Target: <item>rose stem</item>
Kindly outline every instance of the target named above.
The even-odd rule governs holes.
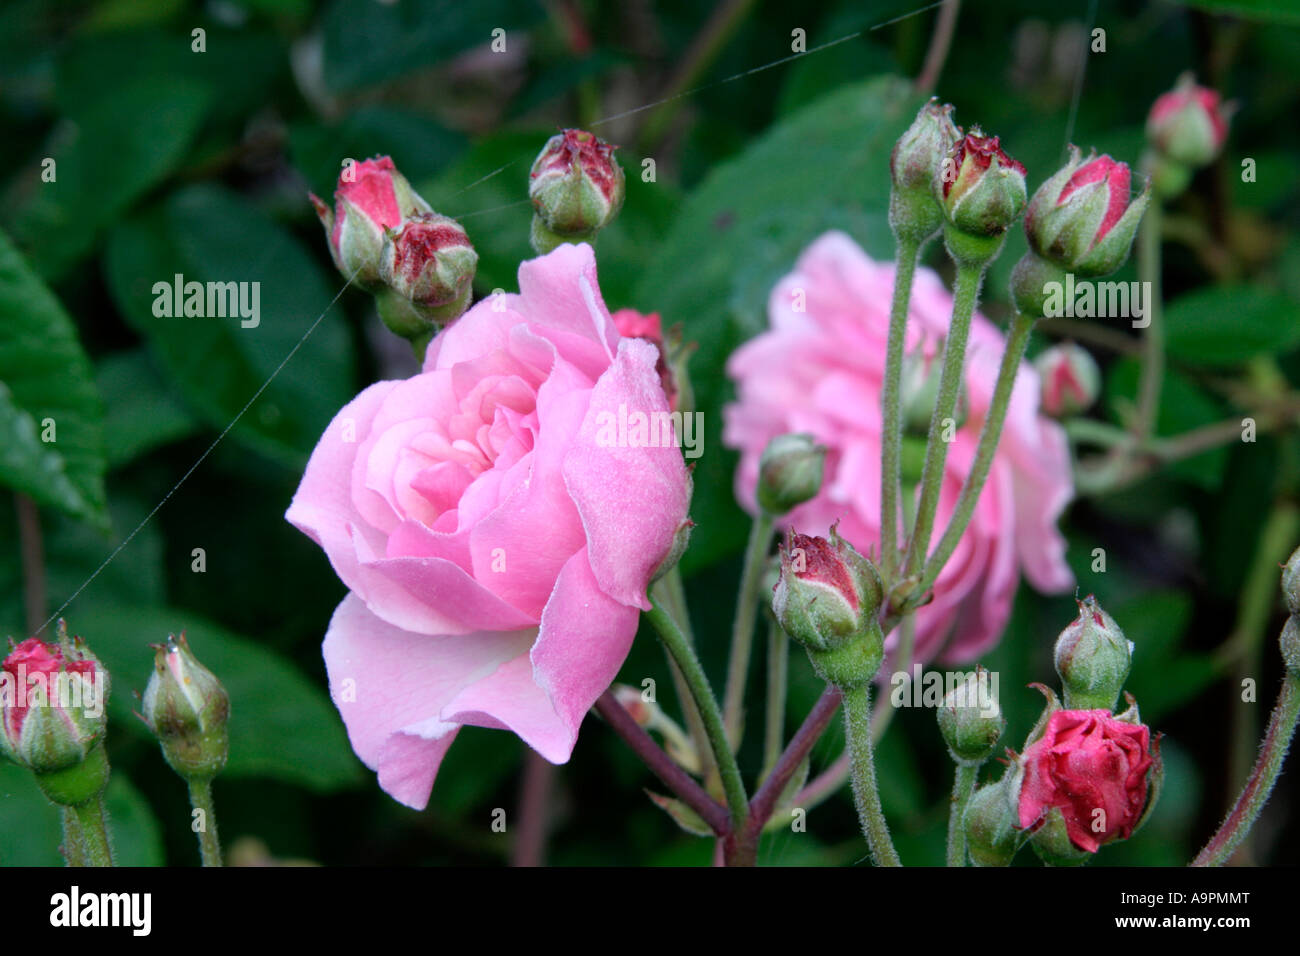
[[[767,653],[767,705],[765,711],[765,727],[764,756],[761,779],[765,779],[773,770],[781,754],[783,744],[788,675],[789,639],[784,630],[773,616],[769,614]]]
[[[905,345],[905,330],[915,270],[920,253],[920,244],[910,239],[898,239],[896,246],[896,270],[886,351],[886,361],[882,392],[881,511],[881,571],[887,586],[892,584],[899,558],[897,537],[901,475],[902,418],[901,407],[901,375]]]
[[[221,845],[218,837],[217,824],[210,777],[187,777],[191,805],[193,809],[202,811],[200,819],[202,824],[198,832],[202,866],[207,867],[223,867]]]
[[[1139,382],[1138,409],[1135,421],[1135,430],[1140,440],[1146,441],[1155,435],[1164,368],[1164,332],[1161,311],[1161,244],[1162,210],[1158,197],[1148,208],[1139,229],[1137,259],[1139,279],[1151,291],[1149,297],[1149,322],[1143,333],[1144,352]]]
[[[699,784],[667,755],[614,697],[612,691],[607,690],[596,702],[595,709],[606,722],[647,766],[670,790],[693,810],[719,835],[726,833],[730,825],[727,811],[707,794]]]
[[[856,808],[875,866],[902,866],[901,862],[890,838],[887,824],[881,806],[876,780],[871,729],[871,685],[867,683],[843,691],[845,717],[849,748],[852,755],[852,768],[851,772]]]
[[[931,418],[921,482],[921,493],[914,532],[910,537],[908,552],[902,573],[903,577],[922,570],[925,565],[943,481],[948,444],[942,437],[946,421],[954,418],[962,384],[967,340],[975,304],[986,266],[959,265],[955,283],[953,312],[944,352],[944,360],[940,377],[938,399]]]
[[[511,865],[515,867],[538,867],[544,865],[550,806],[550,796],[555,775],[555,767],[535,751],[527,749],[524,771],[520,792],[520,825],[516,834],[511,856]]]
[[[746,683],[758,607],[759,591],[771,542],[773,527],[773,517],[760,509],[751,526],[733,622],[732,637],[724,699],[724,724],[730,748],[739,749],[742,732],[741,725]]]
[[[946,865],[950,867],[963,867],[966,862],[966,842],[963,821],[964,813],[975,786],[979,768],[978,764],[958,762],[955,767],[954,781],[948,828]]]

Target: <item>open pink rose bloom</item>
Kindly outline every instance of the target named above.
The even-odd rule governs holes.
[[[336,610],[323,646],[331,690],[355,750],[394,799],[418,809],[427,803],[439,764],[462,724],[511,730],[552,763],[569,759],[583,716],[614,679],[630,648],[653,573],[668,554],[687,513],[691,483],[677,447],[607,447],[599,426],[624,409],[654,415],[668,410],[652,342],[620,336],[601,297],[591,247],[565,245],[519,268],[520,293],[493,296],[479,303],[432,342],[421,373],[405,381],[382,381],[366,389],[336,416],[316,448],[286,517],[321,545],[350,593]]]
[[[839,520],[839,533],[864,553],[879,553],[880,503],[881,394],[894,274],[893,263],[874,263],[846,234],[831,232],[816,240],[801,256],[794,271],[779,281],[769,297],[770,329],[739,348],[729,360],[728,372],[737,382],[738,402],[726,408],[724,441],[741,452],[736,488],[739,501],[753,511],[760,456],[769,439],[785,432],[808,432],[829,449],[820,494],[787,515],[781,525],[822,536]],[[1073,575],[1064,560],[1065,543],[1055,523],[1073,494],[1067,438],[1060,426],[1040,415],[1038,373],[1026,362],[1018,373],[1001,441],[972,522],[936,582],[933,601],[918,610],[915,660],[925,662],[940,657],[967,662],[997,643],[1006,624],[1021,573],[1042,592],[1061,592],[1073,586]],[[965,391],[969,413],[949,447],[936,527],[944,529],[975,455],[982,421],[990,403],[1005,340],[997,328],[977,311],[973,319],[966,362]],[[910,355],[924,342],[925,354],[940,357],[952,310],[952,299],[935,272],[917,269],[905,346]],[[888,639],[887,652],[897,646],[897,632]]]

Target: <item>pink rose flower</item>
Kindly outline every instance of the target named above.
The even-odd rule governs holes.
[[[652,574],[668,553],[687,512],[691,486],[679,448],[609,447],[600,430],[624,405],[629,412],[667,412],[652,343],[620,337],[600,295],[591,247],[566,245],[519,267],[520,294],[484,299],[432,342],[420,375],[371,385],[338,414],[315,449],[286,518],[319,543],[350,592],[336,611],[323,645],[331,690],[359,758],[378,772],[380,785],[398,801],[418,809],[426,804],[440,762],[462,724],[511,730],[552,763],[569,759],[584,714],[611,683],[631,646]]]
[[[752,513],[761,452],[771,438],[782,433],[807,432],[828,449],[821,492],[783,518],[782,526],[824,536],[838,519],[839,533],[863,552],[879,552],[881,393],[894,273],[893,263],[874,263],[847,235],[832,231],[814,242],[801,257],[794,272],[779,281],[768,299],[771,329],[736,350],[727,369],[737,383],[739,401],[725,409],[724,442],[742,453],[736,480],[737,497]],[[934,586],[934,600],[917,611],[916,661],[925,662],[941,655],[958,662],[971,659],[996,644],[1006,623],[1021,571],[1038,590],[1057,593],[1073,586],[1073,575],[1064,560],[1065,543],[1054,524],[1073,494],[1068,449],[1062,428],[1039,415],[1038,374],[1025,362],[1018,373],[1001,442],[971,524]],[[936,528],[943,530],[973,461],[982,420],[990,404],[1005,339],[989,321],[976,312],[970,334],[965,383],[969,414],[949,448]],[[908,353],[922,346],[934,356],[950,322],[952,299],[934,272],[920,267],[915,277],[907,335]],[[887,654],[897,645],[897,632],[887,638]]]
[[[1149,727],[1116,719],[1108,710],[1057,710],[1050,716],[1044,735],[1028,747],[1019,760],[1023,772],[1018,807],[1020,828],[1027,829],[1038,825],[1053,806],[1061,809],[1072,844],[1094,854],[1101,844],[1130,837],[1147,804],[1148,772],[1153,763]]]

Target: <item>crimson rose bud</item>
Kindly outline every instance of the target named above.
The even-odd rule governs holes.
[[[1108,710],[1056,710],[1049,719],[1042,736],[1027,747],[1019,759],[1019,824],[1022,829],[1037,829],[1049,823],[1049,811],[1059,810],[1068,840],[1074,847],[1094,854],[1100,845],[1119,839],[1127,839],[1141,819],[1147,803],[1149,773],[1154,761],[1148,727],[1114,718]]]
[[[183,632],[178,639],[170,636],[165,644],[155,645],[154,671],[145,690],[142,707],[144,720],[158,738],[167,762],[183,778],[211,779],[224,768],[228,754],[228,736],[227,725],[230,709],[229,695],[215,675],[197,660]]]
[[[1066,343],[1045,349],[1035,360],[1034,364],[1039,374],[1041,387],[1040,406],[1043,412],[1055,418],[1064,418],[1076,416],[1088,410],[1095,402],[1099,394],[1101,382],[1099,369],[1095,360],[1086,349],[1074,343]]]
[[[387,230],[398,227],[407,216],[433,211],[396,169],[390,157],[384,156],[349,165],[340,175],[335,195],[335,209],[331,209],[314,194],[309,197],[327,233],[332,258],[342,274],[369,288],[378,286],[380,279],[380,261]]]
[[[1219,92],[1197,85],[1189,72],[1180,77],[1175,89],[1156,98],[1148,116],[1146,129],[1148,141],[1162,154],[1175,162],[1192,167],[1204,166],[1213,160],[1225,143],[1231,110],[1222,103]]]
[[[756,493],[759,506],[770,515],[782,515],[816,496],[821,488],[826,449],[816,443],[812,435],[804,433],[778,435],[770,441],[761,455]]]
[[[1065,708],[1078,710],[1098,708],[1110,711],[1115,705],[1130,670],[1132,646],[1113,618],[1101,608],[1093,595],[1078,603],[1079,615],[1057,638],[1054,655],[1056,668],[1062,680]]]
[[[615,148],[587,131],[567,128],[548,141],[534,163],[530,172],[529,196],[535,209],[532,237],[533,247],[541,255],[565,241],[577,242],[592,238],[597,231],[609,224],[618,212],[624,199],[625,181],[623,170],[614,157]]]
[[[950,252],[958,262],[986,262],[996,254],[1006,231],[1022,214],[1027,203],[1026,168],[1001,150],[997,136],[985,136],[975,128],[952,147],[933,181],[934,194],[941,206],[950,229],[944,232]]]
[[[454,219],[432,212],[424,212],[412,216],[386,235],[381,256],[381,277],[400,301],[400,308],[389,296],[380,312],[386,323],[397,334],[414,339],[458,318],[469,305],[478,257],[464,229]]]
[[[790,637],[806,646],[815,669],[824,679],[843,688],[860,685],[873,677],[883,658],[883,637],[877,617],[884,592],[879,574],[873,564],[861,555],[832,528],[829,540],[790,531],[781,549],[781,572],[773,595],[773,612]]]
[[[1106,155],[1090,157],[1081,163],[1079,150],[1071,145],[1069,162],[1036,191],[1026,211],[1025,227],[1030,246],[1039,255],[1063,268],[1083,276],[1102,276],[1116,271],[1126,260],[1140,221],[1149,200],[1149,186],[1131,202],[1131,173],[1128,166]]]

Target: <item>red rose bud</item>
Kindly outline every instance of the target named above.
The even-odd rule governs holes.
[[[1024,166],[1007,155],[1000,147],[998,136],[984,136],[977,128],[957,142],[944,160],[933,182],[934,194],[943,209],[947,222],[952,228],[944,231],[950,252],[958,262],[986,262],[997,254],[1006,231],[1023,213],[1027,199]],[[961,242],[966,237],[985,242]]]
[[[464,229],[454,219],[432,212],[412,216],[386,235],[382,251],[380,276],[395,295],[380,297],[380,313],[388,327],[397,334],[412,340],[424,338],[459,317],[469,305],[478,257]]]
[[[1044,413],[1056,418],[1064,418],[1076,416],[1088,410],[1097,400],[1101,386],[1100,372],[1095,360],[1086,349],[1074,343],[1066,343],[1048,348],[1036,358],[1034,363],[1041,379],[1040,407]]]
[[[624,171],[613,156],[615,147],[582,130],[566,129],[549,140],[535,161],[530,172],[529,195],[535,210],[531,240],[536,252],[543,254],[563,242],[577,242],[589,239],[612,221],[623,203],[625,191]]]
[[[33,771],[47,796],[59,804],[76,806],[100,793],[108,779],[108,768],[101,744],[106,730],[109,674],[79,638],[69,640],[63,621],[59,623],[59,643],[46,643],[35,637],[16,645],[0,666],[0,742],[7,757]]]
[[[1078,603],[1079,615],[1059,636],[1054,651],[1055,665],[1063,683],[1064,706],[1069,710],[1103,709],[1109,712],[1115,706],[1131,666],[1132,643],[1128,641],[1114,619],[1102,609],[1093,595]]]
[[[1039,256],[1063,268],[1083,276],[1102,276],[1116,271],[1127,258],[1140,221],[1150,197],[1149,186],[1135,199],[1131,199],[1131,174],[1128,166],[1105,155],[1081,162],[1079,149],[1070,146],[1070,161],[1035,192],[1026,212],[1025,227],[1030,246]]]
[[[1226,140],[1232,109],[1222,103],[1219,92],[1197,85],[1189,72],[1180,77],[1175,89],[1157,98],[1148,116],[1146,130],[1148,142],[1163,156],[1177,163],[1193,168],[1206,165],[1216,157]]]
[[[780,435],[772,439],[761,454],[756,494],[759,507],[770,515],[782,515],[816,496],[822,485],[826,448],[817,444],[812,435],[800,433]]]
[[[1141,821],[1147,806],[1149,772],[1155,761],[1148,727],[1115,719],[1107,710],[1070,710],[1054,711],[1041,738],[1028,747],[1019,759],[1019,826],[1026,830],[1048,827],[1042,841],[1058,855],[1064,855],[1065,847],[1051,845],[1055,825],[1048,817],[1057,810],[1071,846],[1094,854],[1100,845],[1119,839],[1127,839]]]
[[[979,766],[993,754],[1006,726],[989,673],[980,667],[975,672],[967,674],[963,681],[947,694],[937,713],[938,725],[954,761],[959,763]]]
[[[893,186],[891,193],[890,224],[896,236],[918,242],[931,238],[942,226],[942,212],[934,198],[932,185],[941,168],[944,159],[961,137],[961,131],[951,120],[952,106],[932,98],[918,113],[912,124],[894,146],[891,156],[891,174]]]
[[[380,283],[380,260],[387,230],[398,227],[407,216],[433,211],[430,206],[413,190],[408,182],[396,169],[390,157],[384,156],[351,165],[341,173],[335,195],[335,207],[332,211],[323,201],[312,194],[310,198],[327,233],[331,254],[336,265],[345,277],[352,278],[363,286],[373,288]]]
[[[142,717],[160,742],[164,756],[173,770],[186,779],[211,779],[224,768],[228,754],[228,721],[230,709],[229,696],[219,680],[196,659],[183,632],[178,639],[170,636],[165,644],[153,645],[155,652],[154,670],[143,696]]]
[[[806,646],[818,675],[842,688],[860,685],[872,679],[883,658],[883,640],[877,614],[883,597],[881,580],[875,567],[832,529],[829,540],[790,532],[781,549],[781,571],[774,592],[772,608],[778,621],[791,638]]]

